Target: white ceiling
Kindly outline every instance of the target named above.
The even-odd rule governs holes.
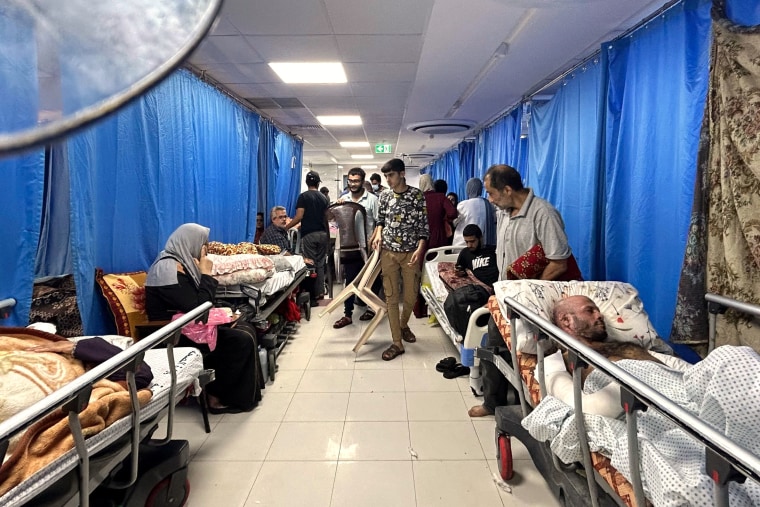
[[[375,143],[391,143],[396,156],[412,153],[441,153],[492,121],[502,112],[520,102],[522,97],[596,51],[602,42],[616,37],[664,5],[664,0],[226,0],[217,24],[188,62],[240,98],[257,105],[256,109],[286,130],[304,138],[304,165],[358,165],[349,155],[371,153]],[[337,61],[343,62],[348,78],[348,84],[284,85],[266,63],[273,61]],[[502,42],[508,43],[507,55],[498,60],[469,98],[450,116],[451,120],[468,120],[474,123],[473,131],[435,136],[407,131],[409,123],[445,119],[454,104],[484,67]],[[362,127],[319,127],[315,115],[340,115],[359,114],[363,120]],[[338,141],[369,141],[371,148],[343,150]],[[374,161],[359,161],[380,165],[391,156],[377,154]]]

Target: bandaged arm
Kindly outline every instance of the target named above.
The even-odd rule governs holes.
[[[544,368],[547,393],[573,408],[574,406],[573,381],[572,376],[567,370],[561,352],[557,352],[544,358]],[[602,389],[590,394],[582,393],[582,407],[583,413],[588,414],[600,415],[615,418],[619,417],[623,412],[620,396],[620,387],[616,382],[612,382]]]

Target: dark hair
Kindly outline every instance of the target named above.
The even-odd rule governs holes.
[[[458,202],[459,200],[458,195],[454,192],[450,192],[445,196],[448,198],[453,196],[456,201]]]
[[[264,215],[264,213],[262,212],[257,212],[257,217],[259,216],[263,217]]]
[[[370,182],[375,181],[380,182],[381,180],[381,178],[380,174],[376,173],[373,173],[370,177]]]
[[[329,188],[324,186],[319,189],[320,193],[324,194],[328,194],[329,192]]]
[[[364,181],[366,174],[364,170],[359,167],[352,167],[348,172],[348,176],[357,176],[357,175],[361,177],[362,181]]]
[[[463,236],[474,236],[481,240],[482,237],[482,232],[480,228],[477,224],[468,224],[463,230]]]
[[[508,186],[515,191],[519,191],[523,189],[523,186],[520,174],[515,168],[505,164],[498,164],[490,166],[485,175],[484,180],[488,177],[490,186],[500,191]]]
[[[381,168],[381,172],[385,174],[391,172],[405,172],[405,165],[402,159],[394,158],[385,163]]]
[[[446,193],[448,189],[448,186],[445,180],[440,179],[433,181],[433,187],[435,192],[440,193]]]

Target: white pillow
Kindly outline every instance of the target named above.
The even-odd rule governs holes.
[[[552,309],[558,300],[575,295],[584,295],[594,301],[604,316],[610,341],[634,343],[648,349],[660,341],[654,328],[650,321],[636,290],[632,285],[623,282],[601,281],[567,282],[532,280],[499,281],[494,285],[495,295],[502,311],[506,317],[505,297],[510,297],[545,319],[551,322]],[[523,319],[518,319],[511,338],[521,352],[535,354],[537,350],[535,337],[538,330]]]

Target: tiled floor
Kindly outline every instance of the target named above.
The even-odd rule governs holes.
[[[552,506],[557,505],[521,443],[513,439],[515,476],[510,494],[497,485],[498,470],[495,458],[493,418],[469,419],[466,408],[480,402],[471,394],[466,377],[448,381],[435,371],[435,364],[444,357],[455,355],[454,347],[439,327],[428,326],[427,319],[412,319],[410,324],[419,341],[406,345],[406,353],[389,363],[380,359],[381,352],[391,341],[387,322],[383,322],[357,356],[351,350],[365,324],[358,320],[361,308],[357,308],[353,325],[335,331],[331,324],[341,316],[340,310],[322,318],[314,311],[310,322],[304,321],[279,357],[275,383],[268,383],[262,403],[249,414],[211,416],[212,433],[204,433],[198,408],[180,407],[174,437],[189,439],[191,446],[190,480],[191,484],[190,506],[199,507],[214,505],[235,506],[394,506]]]

